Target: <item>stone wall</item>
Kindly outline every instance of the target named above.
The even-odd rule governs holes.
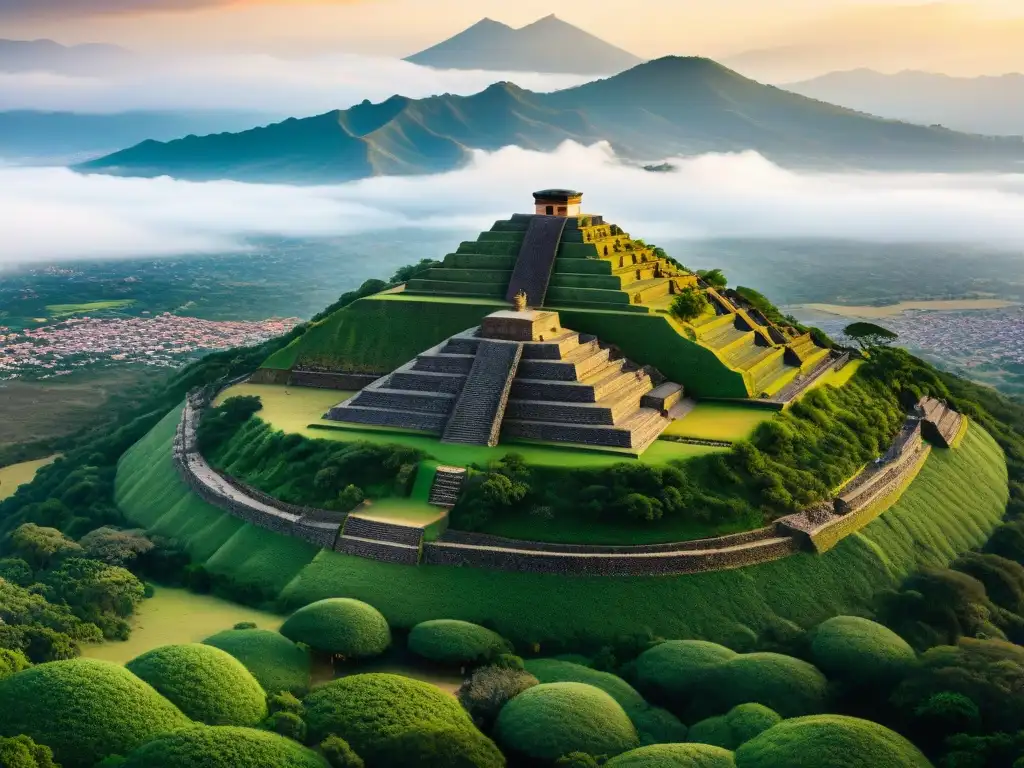
[[[240,519],[278,533],[295,536],[319,546],[347,554],[398,563],[438,565],[579,576],[649,576],[689,574],[736,568],[777,560],[804,549],[822,553],[875,518],[885,507],[880,503],[911,481],[925,461],[929,448],[921,442],[921,416],[910,416],[883,460],[863,471],[837,498],[777,521],[774,526],[727,536],[684,542],[631,546],[579,545],[521,541],[475,533],[448,530],[436,542],[423,542],[421,548],[389,536],[381,541],[370,520],[352,536],[342,535],[336,512],[287,504],[231,478],[215,473],[196,448],[196,431],[202,411],[213,400],[214,390],[190,392],[173,441],[174,461],[183,479],[199,497]]]
[[[361,390],[379,378],[379,376],[371,374],[339,373],[296,369],[292,371],[286,383],[293,386],[352,391]]]

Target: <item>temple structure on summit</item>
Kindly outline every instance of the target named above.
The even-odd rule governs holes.
[[[576,191],[563,189],[548,189],[534,193],[536,215],[575,217],[581,215],[582,205],[582,193]]]

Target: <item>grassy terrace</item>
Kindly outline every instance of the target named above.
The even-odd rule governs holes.
[[[218,397],[218,402],[235,395],[260,395],[264,407],[257,416],[283,432],[298,433],[311,438],[334,440],[344,442],[365,441],[379,443],[396,443],[421,449],[441,463],[463,466],[471,464],[486,464],[512,452],[522,454],[528,463],[544,466],[583,467],[607,466],[634,459],[633,454],[586,450],[529,442],[505,442],[494,448],[442,443],[433,435],[418,435],[393,429],[358,426],[346,426],[320,418],[330,407],[351,397],[354,393],[318,389],[242,383],[226,390]],[[658,441],[638,460],[653,464],[664,464],[671,460],[685,459],[722,449]]]
[[[759,425],[773,418],[777,412],[769,409],[738,403],[701,402],[685,417],[672,423],[663,434],[669,436],[728,441],[733,442],[749,438]]]
[[[920,474],[895,506],[824,556],[802,554],[756,567],[705,574],[657,578],[563,577],[462,568],[400,566],[320,551],[300,541],[255,529],[195,498],[176,474],[171,458],[171,445],[178,413],[176,409],[125,455],[118,469],[116,502],[132,523],[185,542],[197,563],[275,596],[281,608],[291,608],[333,595],[362,599],[378,607],[395,627],[407,627],[424,620],[444,617],[492,623],[496,630],[515,640],[540,642],[584,634],[610,638],[646,627],[663,636],[703,638],[727,643],[780,617],[807,627],[831,615],[860,612],[877,590],[893,586],[917,566],[945,566],[966,549],[980,545],[1003,516],[1008,493],[1005,463],[997,444],[976,424],[968,431],[960,451],[933,451]]]

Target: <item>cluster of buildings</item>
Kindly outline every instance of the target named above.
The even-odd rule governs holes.
[[[298,318],[273,318],[261,321],[214,321],[165,313],[154,317],[110,318],[76,317],[61,322],[18,331],[0,325],[0,381],[22,377],[43,378],[65,375],[87,366],[129,364],[141,364],[158,367],[178,367],[210,351],[257,344],[287,332],[302,320]]]
[[[899,315],[872,321],[899,334],[898,344],[937,360],[943,361],[944,367],[973,367],[984,364],[1003,365],[1010,363],[1024,363],[1024,308],[1015,307],[1001,310],[939,311],[907,310]],[[842,329],[851,319],[837,319],[819,323],[823,329],[838,340],[842,340]]]

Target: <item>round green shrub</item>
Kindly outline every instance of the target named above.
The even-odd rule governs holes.
[[[0,648],[0,679],[3,679],[31,667],[31,663],[28,659],[21,651],[17,651],[4,648]]]
[[[811,661],[829,677],[859,686],[885,686],[890,688],[897,684],[916,663],[916,655],[908,643],[887,627],[867,619],[851,616],[837,616],[820,624],[811,634]]]
[[[147,684],[120,665],[96,660],[75,659],[38,665],[0,681],[0,736],[26,735],[53,750],[57,761],[67,768],[90,767],[109,754],[126,754],[142,744],[160,735],[193,724],[184,714]]]
[[[643,747],[620,755],[605,763],[605,768],[735,768],[733,753],[719,747],[703,744],[662,744]]]
[[[511,645],[497,633],[479,625],[464,621],[440,619],[422,622],[413,627],[408,638],[408,647],[414,653],[427,659],[448,664],[477,664],[484,663],[503,653],[511,652]]]
[[[719,644],[694,640],[675,640],[661,643],[640,654],[635,661],[636,683],[645,694],[655,696],[664,701],[686,701],[691,693],[691,687],[698,672],[727,661],[737,656],[735,652]]]
[[[130,671],[148,683],[192,719],[210,725],[254,726],[267,716],[266,693],[242,663],[226,652],[208,645],[194,643],[158,647],[141,655],[126,664]]]
[[[581,683],[565,682],[544,684],[529,688],[506,704],[498,716],[495,731],[498,742],[505,748],[535,760],[553,761],[566,754],[578,751],[594,755],[616,755],[639,746],[639,738],[635,728],[624,710],[610,695],[593,686]]]
[[[791,768],[798,765],[823,766],[830,768],[872,768],[886,766],[905,768],[931,768],[931,764],[917,748],[900,735],[876,723],[856,718],[836,715],[817,715],[786,720],[762,733],[739,748],[735,754],[737,768]]]
[[[739,705],[730,710],[727,714],[706,719],[695,724],[689,729],[689,741],[699,743],[713,745],[727,749],[734,750],[759,734],[782,721],[782,716],[762,704],[748,703]]]
[[[330,735],[336,735],[347,741],[368,766],[386,765],[376,759],[377,751],[386,740],[410,731],[457,729],[475,730],[471,720],[455,698],[426,683],[393,674],[369,673],[341,678],[316,689],[305,698],[306,720],[311,740],[319,741]]]
[[[776,653],[752,653],[739,655],[725,662],[701,671],[694,685],[694,693],[687,710],[689,721],[723,713],[740,704],[752,702],[762,704],[774,710],[785,718],[818,713],[824,710],[827,699],[827,680],[817,668],[802,660]]]
[[[374,764],[384,766],[414,766],[426,768],[504,768],[506,761],[504,756],[491,740],[475,729],[458,728],[407,730],[383,741],[374,751]]]
[[[295,642],[301,642],[314,649],[353,659],[365,658],[381,655],[390,645],[391,639],[390,630],[384,616],[372,606],[357,600],[345,598],[331,598],[312,603],[298,610],[281,627],[281,634]]]
[[[227,630],[206,638],[202,643],[221,649],[239,660],[257,680],[265,691],[270,694],[285,692],[302,695],[308,690],[310,683],[310,661],[308,651],[277,632],[260,629],[251,628]]]
[[[174,732],[143,745],[130,754],[121,768],[240,768],[325,768],[326,763],[318,754],[287,738],[264,730],[229,726],[200,726]]]
[[[618,676],[559,658],[530,659],[526,664],[526,670],[535,676],[541,683],[578,682],[594,686],[606,692],[621,705],[638,731],[641,744],[670,743],[686,740],[687,729],[675,716],[666,710],[651,706],[635,688]]]

